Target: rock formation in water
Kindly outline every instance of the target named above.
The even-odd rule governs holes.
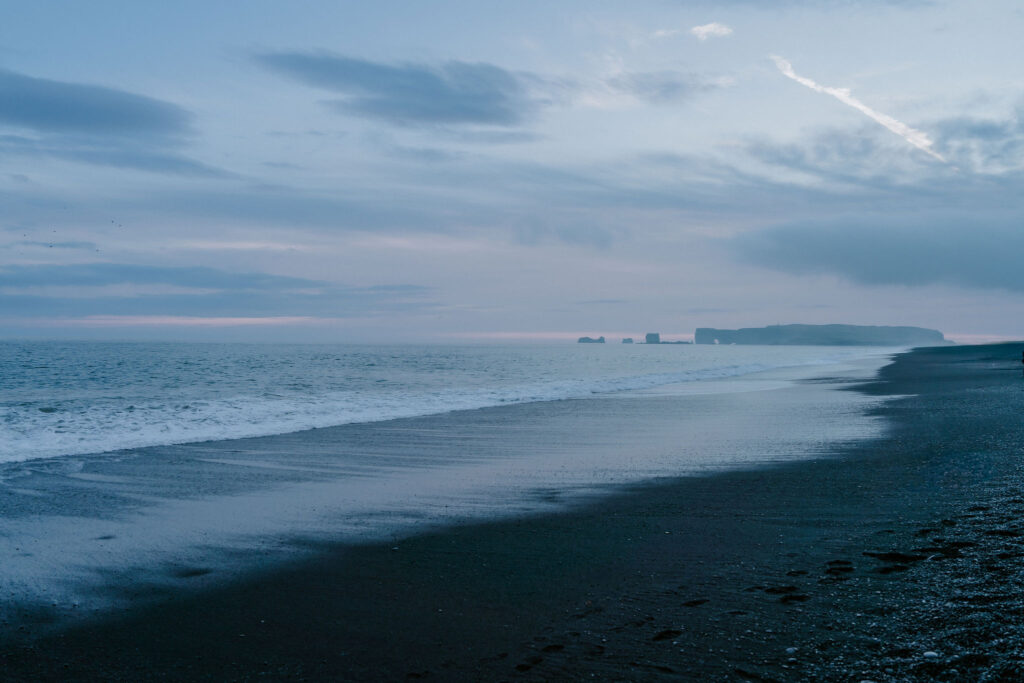
[[[578,343],[605,343],[605,337],[601,336],[595,339],[587,336],[578,338]]]

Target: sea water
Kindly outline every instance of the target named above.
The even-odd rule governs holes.
[[[394,346],[3,342],[0,349],[0,591],[7,601],[49,610],[54,625],[135,602],[132,586],[169,584],[175,589],[199,588],[306,553],[324,543],[400,542],[403,537],[432,528],[474,520],[557,511],[643,482],[831,455],[844,443],[876,436],[883,425],[867,412],[878,399],[836,388],[871,376],[892,352],[876,348],[644,345]]]
[[[345,424],[371,422],[493,406],[586,397],[740,376],[776,368],[823,365],[865,355],[878,349],[842,347],[575,344],[499,346],[388,346],[120,343],[0,342],[0,463],[164,445],[271,435]]]

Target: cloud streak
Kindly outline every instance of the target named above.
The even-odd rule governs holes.
[[[712,37],[723,37],[732,34],[733,30],[728,26],[715,22],[707,24],[696,26],[690,29],[690,33],[698,38],[699,40],[704,41]]]
[[[720,79],[715,81],[696,74],[670,71],[660,72],[630,72],[622,73],[607,79],[606,85],[614,90],[626,93],[641,100],[655,104],[663,104],[686,99],[696,94],[721,89],[726,83]]]
[[[125,316],[159,319],[167,317],[205,319],[325,318],[367,317],[428,310],[437,305],[428,298],[429,289],[412,284],[388,284],[359,287],[324,281],[256,272],[241,273],[202,267],[152,266],[112,263],[12,265],[0,267],[0,316],[21,316],[27,319],[111,317],[120,319]]]
[[[13,135],[0,135],[0,156],[50,157],[78,163],[174,175],[219,178],[233,177],[230,173],[184,156],[167,147],[163,140],[148,140],[141,138],[134,140],[125,140],[100,136],[47,135],[37,139]]]
[[[1015,215],[979,217],[971,213],[918,212],[911,216],[857,215],[826,221],[801,222],[743,234],[731,240],[730,247],[741,260],[792,274],[832,274],[860,284],[876,286],[910,286],[947,285],[961,287],[1019,292],[1024,291],[1018,256],[1024,249],[1024,236],[1019,231],[1020,217]]]
[[[242,290],[258,290],[265,291],[279,289],[324,287],[327,283],[322,281],[260,273],[235,273],[204,267],[163,267],[99,262],[101,263],[12,265],[0,267],[0,287],[22,287],[47,285],[84,286],[99,286],[129,283],[177,285],[191,287]]]
[[[119,137],[145,135],[180,135],[188,132],[191,116],[187,111],[173,104],[145,96],[110,88],[38,78],[0,69],[0,122],[44,132],[79,133]]]
[[[888,115],[875,111],[853,96],[849,89],[823,86],[810,79],[796,74],[790,62],[781,57],[773,55],[772,59],[781,73],[787,77],[817,92],[833,96],[841,102],[857,110],[904,139],[909,143],[937,160],[945,163],[946,159],[932,148],[934,144],[927,134],[911,127]]]
[[[528,96],[523,82],[514,74],[492,64],[451,61],[436,67],[417,64],[389,65],[322,52],[275,52],[256,56],[257,63],[274,72],[307,85],[343,94],[346,99],[327,102],[336,111],[384,121],[395,125],[438,124],[480,124],[509,126],[521,123],[536,105]]]
[[[182,176],[229,177],[229,173],[179,154],[194,134],[192,113],[173,103],[122,90],[100,86],[39,78],[0,68],[0,127],[14,130],[15,134],[0,134],[0,156],[47,157],[78,163]]]
[[[155,315],[122,316],[114,315],[97,315],[78,318],[47,321],[32,323],[43,326],[115,328],[128,327],[255,327],[308,325],[324,324],[326,322],[335,322],[339,319],[328,319],[309,316],[224,317],[210,317]]]

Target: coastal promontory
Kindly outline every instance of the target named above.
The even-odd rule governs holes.
[[[951,344],[940,331],[925,328],[905,326],[867,326],[838,324],[818,325],[790,324],[753,328],[744,328],[733,330],[709,328],[697,328],[695,332],[695,343],[700,344],[792,345],[898,346],[934,346]]]

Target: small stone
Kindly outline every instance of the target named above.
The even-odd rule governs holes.
[[[785,649],[786,653],[791,655],[796,653],[798,648],[794,647],[789,647]]]
[[[930,659],[938,658],[939,656],[938,652],[932,651],[927,651],[923,653],[923,657]]]

